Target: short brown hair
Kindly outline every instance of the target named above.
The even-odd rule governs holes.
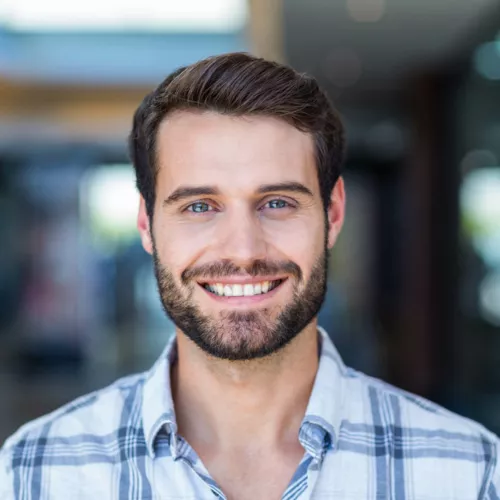
[[[145,201],[148,215],[151,219],[154,211],[157,169],[156,154],[156,141],[159,125],[168,114],[177,110],[208,110],[234,116],[269,116],[284,120],[300,130],[312,134],[315,144],[315,154],[322,200],[325,210],[329,205],[331,192],[341,172],[345,144],[344,129],[338,114],[325,94],[319,87],[315,79],[310,76],[298,73],[289,67],[244,53],[230,53],[208,58],[173,72],[153,91],[144,98],[134,115],[133,126],[129,139],[129,151],[135,169],[138,189]]]

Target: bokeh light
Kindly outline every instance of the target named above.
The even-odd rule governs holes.
[[[492,267],[500,267],[500,167],[478,169],[469,173],[465,176],[462,186],[460,199],[464,229],[470,238],[474,247],[486,264]]]
[[[101,166],[89,172],[81,185],[80,193],[82,212],[87,215],[88,225],[94,243],[104,249],[113,247],[121,243],[125,243],[137,238],[136,220],[139,203],[139,194],[135,186],[135,176],[131,165],[111,165]]]
[[[483,149],[476,149],[468,152],[464,157],[461,162],[460,167],[462,174],[465,175],[470,172],[476,169],[481,168],[488,167],[492,167],[499,164],[498,160],[496,156],[492,151]]]
[[[476,50],[474,56],[474,64],[477,72],[486,79],[493,80],[500,80],[500,41],[495,42],[490,42],[480,45]]]

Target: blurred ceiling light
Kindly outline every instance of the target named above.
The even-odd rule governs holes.
[[[497,326],[500,326],[500,272],[492,272],[487,275],[481,283],[479,290],[479,304],[481,313],[484,319]]]
[[[359,22],[376,22],[380,20],[384,14],[386,9],[386,0],[347,0],[347,9],[348,13],[353,20]]]
[[[494,42],[490,42],[480,45],[476,50],[474,54],[474,64],[477,72],[486,79],[493,80],[500,80],[500,41],[496,41]]]
[[[340,48],[331,51],[325,60],[324,67],[324,72],[329,81],[339,88],[345,88],[353,86],[358,81],[362,74],[362,65],[361,60],[356,52],[351,49],[344,48]]]
[[[16,30],[70,31],[77,30],[81,31],[106,30],[120,31],[131,30],[148,30],[228,32],[233,32],[243,28],[246,20],[247,12],[246,0],[142,0],[138,2],[134,0],[86,0],[82,2],[62,2],[58,0],[1,0],[0,5],[0,24]]]

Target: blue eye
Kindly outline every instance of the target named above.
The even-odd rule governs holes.
[[[212,210],[212,208],[208,203],[204,202],[197,202],[195,203],[194,203],[188,207],[187,208],[188,211],[195,213],[204,213]]]
[[[280,209],[285,208],[290,205],[285,201],[281,199],[276,199],[268,202],[267,205],[270,207],[268,208],[276,209]]]

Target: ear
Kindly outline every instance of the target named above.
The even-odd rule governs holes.
[[[342,228],[345,214],[345,197],[344,180],[340,176],[331,192],[330,205],[327,212],[328,224],[328,249],[333,247]]]
[[[141,195],[137,221],[137,226],[141,239],[143,247],[149,254],[153,254],[153,247],[150,223],[146,208],[146,204],[144,199]]]

